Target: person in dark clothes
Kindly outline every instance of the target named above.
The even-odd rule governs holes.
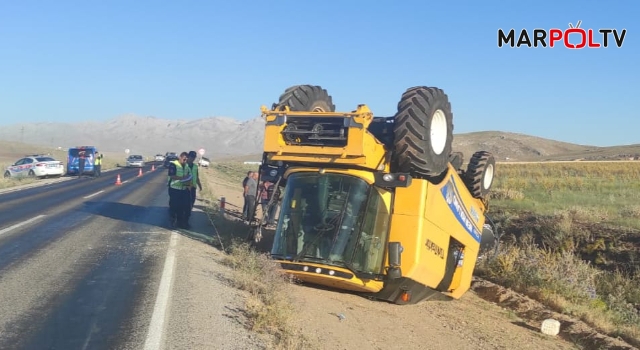
[[[247,211],[248,207],[248,203],[246,197],[245,198],[243,194],[244,200],[243,209],[243,213],[242,215],[243,219],[247,219],[248,217],[248,213]],[[244,192],[248,179],[252,176],[253,172],[254,171],[248,171],[246,176],[243,180],[242,184],[243,192]]]
[[[182,152],[177,160],[172,161],[169,165],[168,171],[169,201],[169,205],[172,222],[172,227],[188,228],[190,227],[188,223],[188,213],[190,206],[190,186],[191,180],[184,182],[184,180],[190,179],[190,174],[189,169],[186,163],[188,155],[186,152]]]
[[[244,188],[244,193],[245,202],[247,206],[247,215],[246,220],[250,222],[254,217],[255,214],[256,196],[258,188],[258,172],[251,172],[251,174],[248,178]]]
[[[82,150],[79,150],[78,153],[78,178],[80,178],[82,177],[84,173],[85,163],[86,151]]]

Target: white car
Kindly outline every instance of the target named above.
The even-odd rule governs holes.
[[[163,155],[159,154],[158,153],[155,157],[155,161],[159,162],[163,162],[165,158]]]
[[[142,167],[145,165],[144,158],[140,155],[132,155],[127,158],[126,163],[126,167]]]
[[[202,157],[198,162],[199,165],[203,167],[209,167],[210,163],[208,158],[204,157]]]
[[[51,176],[58,177],[62,176],[64,174],[65,170],[63,163],[49,156],[32,155],[34,156],[28,156],[18,160],[16,163],[6,168],[4,174],[5,178],[24,176],[31,177],[37,177],[42,178]]]

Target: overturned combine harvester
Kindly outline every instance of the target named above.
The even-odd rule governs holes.
[[[446,94],[441,89],[430,87],[412,87],[403,94],[394,117],[375,117],[366,105],[360,105],[353,112],[336,112],[330,95],[319,86],[299,85],[288,88],[272,108],[262,107],[263,116],[266,120],[261,176],[276,183],[281,190],[280,212],[271,253],[285,271],[306,282],[362,293],[374,298],[409,305],[438,295],[458,299],[468,290],[479,254],[496,243],[495,228],[485,216],[487,208],[486,197],[493,181],[495,161],[490,152],[476,151],[464,171],[462,153],[452,152],[453,127],[451,107]]]

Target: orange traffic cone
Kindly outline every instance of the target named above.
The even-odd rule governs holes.
[[[140,167],[138,177],[141,177],[143,175],[142,171],[142,167],[141,169]]]
[[[121,179],[120,177],[120,173],[119,175],[118,173],[117,178],[115,185],[122,185]]]
[[[155,166],[153,163],[152,166],[151,171],[154,171],[155,170]]]

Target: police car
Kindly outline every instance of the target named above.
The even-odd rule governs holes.
[[[41,155],[30,155],[18,160],[16,163],[10,166],[6,167],[4,174],[5,178],[24,176],[31,177],[40,177],[40,178],[52,176],[59,177],[63,175],[65,170],[63,163],[49,156]]]

